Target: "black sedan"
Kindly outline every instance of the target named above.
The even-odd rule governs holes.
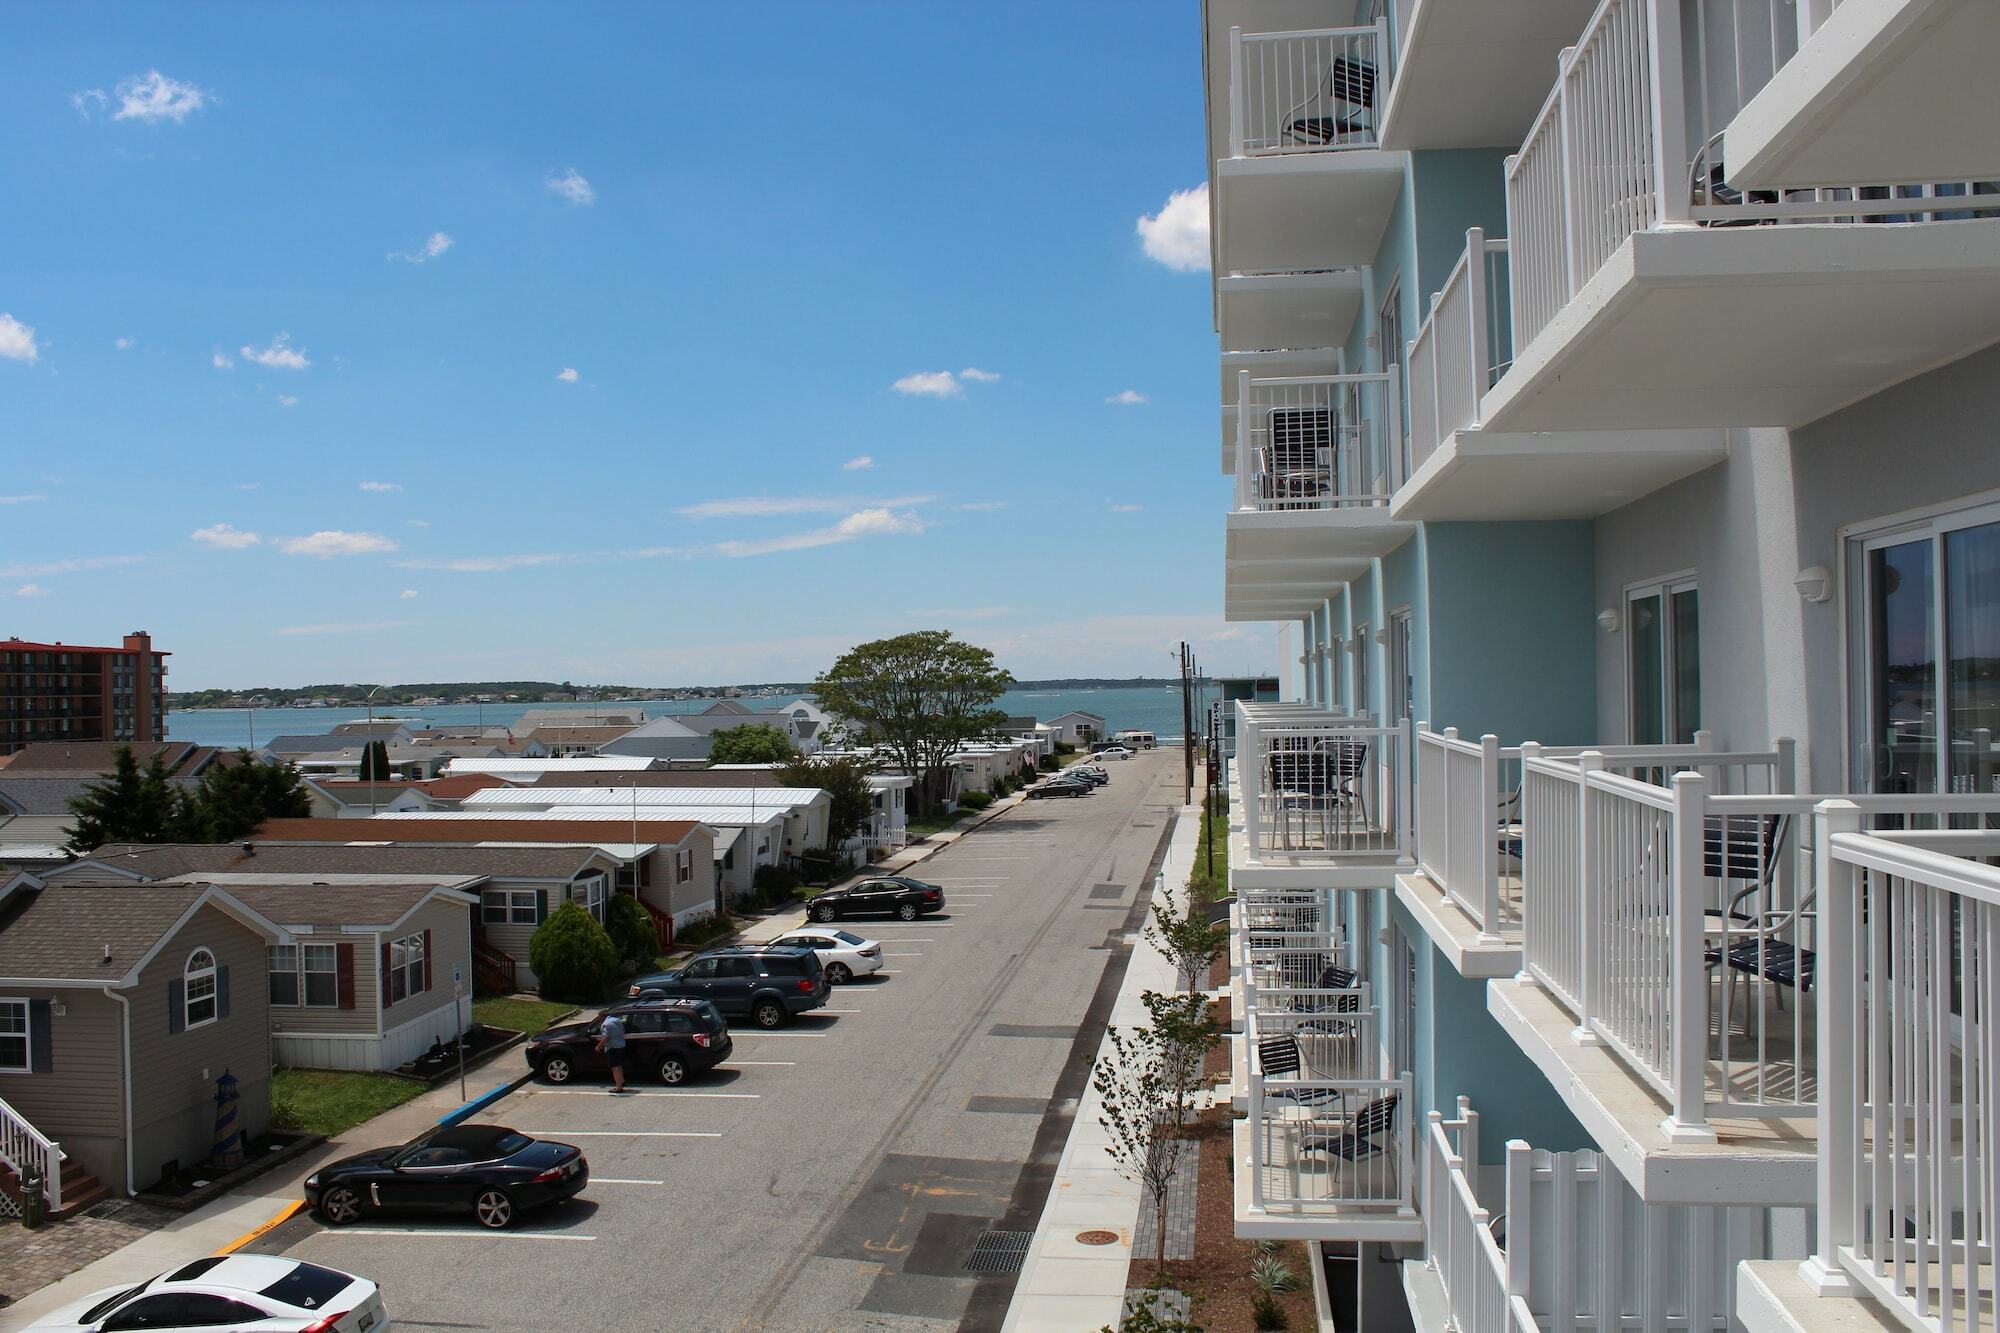
[[[840,917],[859,915],[890,915],[907,922],[944,909],[944,890],[934,885],[885,877],[868,879],[845,888],[829,890],[812,898],[809,915],[813,921],[828,922]]]
[[[1027,792],[1027,799],[1047,799],[1067,797],[1071,798],[1089,795],[1095,789],[1092,785],[1080,781],[1064,780],[1052,780],[1033,787]]]
[[[590,1170],[581,1150],[572,1145],[538,1140],[503,1126],[463,1124],[436,1129],[409,1144],[371,1151],[337,1161],[310,1174],[304,1184],[305,1200],[329,1226],[346,1226],[373,1212],[470,1212],[479,1225],[495,1230],[508,1227],[525,1211],[573,1197],[587,1185]]]

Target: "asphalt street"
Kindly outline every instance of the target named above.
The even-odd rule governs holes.
[[[301,1219],[273,1235],[271,1248],[367,1275],[382,1283],[395,1326],[416,1329],[998,1329],[1013,1283],[1011,1271],[982,1276],[966,1267],[983,1235],[1032,1232],[1141,917],[1136,905],[1157,864],[1181,796],[1179,754],[1156,750],[1108,767],[1113,781],[1088,798],[1022,803],[912,870],[947,889],[947,912],[912,923],[849,922],[847,928],[885,943],[886,973],[834,990],[828,1008],[774,1034],[738,1028],[734,1059],[713,1074],[674,1091],[652,1085],[621,1099],[596,1086],[524,1087],[476,1117],[584,1147],[594,1180],[580,1200],[544,1211],[509,1233],[483,1233],[466,1220],[393,1219],[333,1232]]]

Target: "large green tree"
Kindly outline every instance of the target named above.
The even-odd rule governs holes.
[[[359,780],[366,782],[384,782],[393,779],[386,743],[380,740],[370,740],[364,747],[358,774]]]
[[[245,752],[239,752],[233,765],[212,764],[202,775],[190,799],[198,822],[195,840],[214,842],[236,841],[269,819],[309,817],[312,812],[311,801],[295,765],[285,761],[260,762]]]
[[[796,758],[796,752],[784,732],[763,724],[742,724],[716,731],[712,734],[709,761],[711,765],[781,763]]]
[[[868,776],[880,767],[873,759],[857,756],[813,756],[796,759],[776,773],[783,786],[820,788],[830,796],[826,848],[829,853],[835,852],[868,822],[874,811],[874,792],[868,782]]]
[[[986,735],[1004,722],[1004,713],[991,706],[1013,682],[1011,674],[996,666],[991,651],[956,639],[947,631],[928,629],[862,644],[840,657],[814,684],[821,706],[857,724],[917,780],[915,789],[920,813],[934,813],[942,802],[948,758],[966,742]]]
[[[69,831],[68,849],[79,855],[106,843],[227,842],[241,838],[270,818],[309,817],[312,808],[295,767],[287,762],[258,762],[242,751],[233,764],[212,764],[192,786],[172,781],[159,752],[141,769],[130,746],[121,746],[115,754],[113,771],[68,802],[74,819]]]

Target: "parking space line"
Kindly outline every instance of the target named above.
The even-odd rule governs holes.
[[[840,1009],[825,1008],[817,1012],[835,1015],[857,1015],[865,1011]],[[716,1095],[732,1095],[730,1094],[713,1094]]]
[[[491,1239],[498,1240],[543,1240],[588,1242],[597,1240],[597,1236],[572,1233],[452,1229],[384,1228],[341,1228],[324,1230],[317,1234],[325,1236],[377,1236]]]
[[[751,1093],[684,1091],[673,1089],[632,1089],[621,1095],[608,1088],[540,1088],[530,1095],[571,1095],[626,1096],[720,1099],[758,1099],[762,1094]]]
[[[538,1129],[519,1131],[534,1136],[549,1135],[563,1138],[586,1137],[662,1137],[685,1138],[722,1138],[721,1132],[663,1131],[629,1130],[617,1131],[588,1131],[557,1129]]]
[[[593,1185],[603,1184],[645,1186],[662,1186],[666,1184],[665,1180],[650,1179],[616,1178],[599,1176],[592,1176],[588,1184]]]
[[[790,1067],[795,1066],[796,1061],[768,1060],[732,1060],[727,1061],[728,1066],[742,1066],[773,1067],[777,1066]]]
[[[924,957],[925,955],[921,952],[891,952],[885,951],[883,957],[905,958]],[[882,974],[887,975],[886,971]]]

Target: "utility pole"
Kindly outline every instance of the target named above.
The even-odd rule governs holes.
[[[1179,656],[1183,702],[1184,804],[1191,804],[1194,756],[1194,742],[1192,678],[1192,654],[1188,643],[1181,641]]]
[[[1207,746],[1205,768],[1205,780],[1206,796],[1203,813],[1203,842],[1206,860],[1205,875],[1212,883],[1214,872],[1214,814],[1219,804],[1216,798],[1222,761],[1219,751],[1220,740],[1216,705],[1209,701],[1206,705],[1207,719]]]

